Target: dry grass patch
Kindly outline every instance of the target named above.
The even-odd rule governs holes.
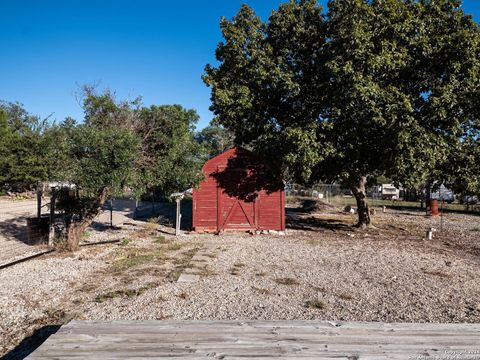
[[[352,295],[344,293],[342,293],[338,295],[339,298],[343,300],[350,301],[354,299],[354,297]]]
[[[313,300],[311,300],[307,301],[305,305],[310,308],[320,309],[324,309],[326,307],[325,303],[321,300],[317,299]]]
[[[130,255],[124,258],[115,261],[113,266],[115,271],[124,271],[130,268],[142,265],[151,261],[155,258],[153,255],[149,254],[144,254],[146,255]]]
[[[170,259],[167,255],[168,252],[178,251],[188,244],[176,243],[171,243],[164,246],[162,242],[163,246],[155,248],[132,248],[125,251],[123,253],[120,257],[114,260],[112,265],[114,272],[120,272],[125,271],[131,268],[136,268],[154,261],[160,261],[164,262]],[[181,255],[190,259],[192,257],[194,252],[191,254],[187,252]],[[161,239],[159,240],[163,242],[165,240]],[[181,258],[178,260],[183,262]]]
[[[122,257],[115,260],[112,265],[114,271],[117,272],[125,271],[131,268],[137,267],[146,264],[155,260],[161,260],[164,256],[164,252],[157,250],[153,251],[143,250],[136,250],[129,252]]]
[[[448,274],[438,270],[430,270],[422,269],[422,270],[424,273],[425,274],[434,276],[442,278],[448,278],[452,276]]]
[[[199,275],[203,277],[215,276],[219,275],[217,274],[219,273],[207,267],[203,267],[200,272]]]
[[[169,242],[163,235],[159,235],[161,236],[157,236],[154,240],[154,243],[159,244],[167,244]]]
[[[128,273],[132,276],[128,278],[132,279],[131,280],[130,282],[134,282],[138,280],[139,277],[148,275],[153,276],[157,276],[162,278],[166,275],[167,271],[166,269],[159,267],[154,266],[150,266],[148,267],[142,267],[137,269],[133,269]]]
[[[177,251],[181,249],[185,246],[185,244],[179,243],[172,243],[167,246],[166,249],[170,251]]]
[[[241,263],[234,263],[232,268],[230,270],[230,274],[235,276],[240,274],[243,267],[245,267],[245,264]]]
[[[194,247],[194,248],[184,251],[174,258],[170,259],[172,260],[173,269],[167,274],[166,279],[173,282],[177,281],[179,277],[184,270],[188,268],[192,258],[199,249],[199,247]]]
[[[287,277],[285,278],[276,278],[274,281],[278,284],[283,285],[287,285],[291,286],[294,285],[298,285],[299,283],[299,281],[293,278]]]
[[[152,236],[156,235],[156,231],[154,229],[142,228],[143,229],[136,230],[131,233],[131,236],[134,240],[135,238],[139,239],[148,238]]]
[[[312,289],[318,292],[320,292],[325,293],[326,291],[325,287],[322,287],[312,286]]]
[[[95,291],[99,286],[98,284],[91,282],[86,282],[86,283],[82,285],[78,288],[78,292],[85,293],[89,293]]]
[[[179,294],[178,293],[177,297],[184,300],[187,300],[189,297],[188,293],[184,292],[183,292]]]
[[[235,276],[240,274],[240,272],[238,268],[233,267],[233,268],[230,269],[230,274]]]
[[[167,280],[172,282],[176,282],[182,273],[187,267],[185,266],[177,266],[168,274],[166,278]]]
[[[268,295],[272,294],[272,291],[268,289],[263,288],[259,288],[255,286],[252,286],[252,288],[254,291],[259,293],[263,295]]]
[[[108,300],[116,298],[129,298],[139,296],[143,294],[146,291],[152,288],[152,286],[146,286],[136,289],[123,289],[111,291],[105,293],[97,296],[98,297],[95,297],[94,301],[98,303],[101,303]]]
[[[181,256],[182,255],[189,258],[193,257],[198,251],[199,251],[200,247],[195,247],[193,248],[183,252],[182,252]]]

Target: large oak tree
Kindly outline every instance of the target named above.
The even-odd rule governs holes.
[[[265,23],[245,4],[232,20],[221,19],[221,28],[224,41],[218,45],[216,53],[218,66],[207,65],[204,81],[212,90],[212,109],[216,116],[216,122],[233,131],[239,144],[248,144],[266,156],[273,170],[288,175],[303,183],[325,180],[341,182],[352,190],[358,205],[358,226],[370,225],[365,186],[369,177],[386,176],[405,186],[417,185],[438,176],[439,169],[448,162],[456,148],[464,143],[468,153],[467,138],[478,141],[479,97],[480,86],[479,25],[462,12],[460,0],[419,0],[331,0],[325,13],[315,0],[292,1],[282,4]]]

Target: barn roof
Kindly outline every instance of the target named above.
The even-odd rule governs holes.
[[[238,146],[229,149],[218,155],[206,161],[206,162],[203,167],[207,166],[209,164],[218,162],[226,158],[229,158],[234,156],[240,154],[246,155],[253,158],[258,159],[258,156],[256,155],[252,152],[242,147]]]

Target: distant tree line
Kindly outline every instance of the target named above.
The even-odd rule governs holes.
[[[18,103],[0,102],[0,190],[15,192],[33,190],[42,182],[53,181],[66,182],[74,185],[74,190],[62,189],[57,194],[58,205],[67,215],[66,240],[71,251],[78,248],[80,237],[100,211],[109,197],[130,189],[138,197],[153,191],[167,196],[171,193],[187,189],[201,179],[200,169],[206,159],[222,151],[233,142],[221,127],[210,126],[200,133],[194,132],[198,117],[195,110],[186,109],[179,105],[144,106],[139,98],[129,101],[118,101],[112,92],[97,93],[92,87],[84,87],[82,93],[84,117],[82,123],[69,118],[59,123],[53,123],[30,114]]]
[[[216,48],[217,65],[207,65],[203,81],[211,88],[212,110],[216,116],[214,121],[234,133],[236,144],[249,146],[265,157],[273,175],[291,179],[302,185],[320,181],[337,182],[352,190],[357,202],[359,227],[371,224],[366,195],[366,185],[370,179],[384,176],[405,187],[416,187],[443,183],[459,193],[480,193],[480,26],[470,16],[464,13],[459,0],[330,0],[325,11],[316,0],[290,0],[274,11],[266,22],[262,21],[249,6],[244,4],[232,20],[222,19],[220,25],[224,40]]]

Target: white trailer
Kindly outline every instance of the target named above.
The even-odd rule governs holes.
[[[381,187],[381,195],[383,200],[388,200],[386,199],[393,200],[398,200],[400,196],[400,190],[397,188],[392,184],[382,184]]]

